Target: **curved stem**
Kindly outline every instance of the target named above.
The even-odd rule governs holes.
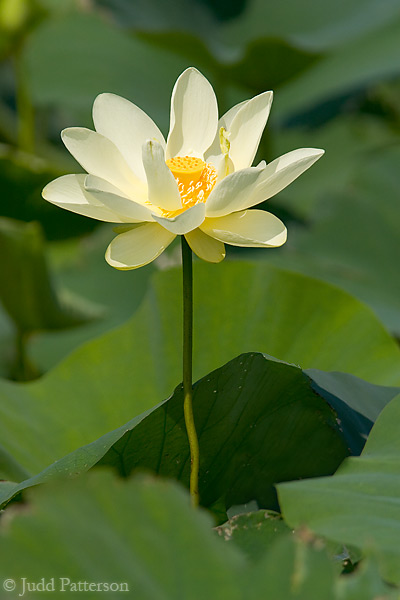
[[[182,248],[183,282],[183,380],[184,402],[184,414],[185,422],[189,443],[191,460],[190,481],[190,493],[193,506],[198,506],[199,502],[198,480],[199,474],[199,445],[194,420],[192,400],[192,354],[193,332],[193,284],[192,261],[192,252],[184,236],[181,236]]]

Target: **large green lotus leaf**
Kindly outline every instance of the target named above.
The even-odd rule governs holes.
[[[30,336],[27,346],[28,361],[31,366],[32,378],[39,373],[44,373],[81,344],[123,323],[134,313],[143,299],[150,276],[154,269],[152,265],[121,277],[119,272],[109,266],[104,259],[104,250],[115,235],[111,232],[111,227],[105,226],[89,236],[73,240],[55,242],[46,246],[46,255],[41,258],[41,267],[43,272],[47,272],[52,288],[61,293],[62,306],[72,306],[82,311],[86,310],[88,319],[78,327],[41,331]],[[39,267],[38,261],[40,256],[39,249],[43,244],[38,242],[35,257],[30,254],[28,246],[35,238],[35,230],[40,238],[38,224],[21,224],[14,231],[15,237],[19,229],[19,246],[15,240],[11,247],[10,235],[6,238],[7,254],[9,259],[3,268],[4,292],[9,302],[10,309],[13,314],[26,308],[26,299],[37,308],[38,316],[43,315],[47,321],[51,316],[45,307],[45,283],[33,266],[32,261]],[[2,377],[16,376],[16,350],[15,327],[7,313],[0,306],[0,372]],[[17,294],[24,282],[34,286],[37,294]],[[16,276],[17,270],[24,269],[25,279]],[[17,252],[18,269],[11,259]],[[0,230],[0,244],[5,235],[4,230],[2,239]],[[102,317],[89,319],[89,315]],[[2,280],[0,267],[0,290]]]
[[[333,3],[322,3],[317,0],[287,0],[279,3],[260,0],[250,0],[247,4],[245,11],[234,20],[223,26],[222,36],[228,45],[242,46],[250,43],[255,40],[271,36],[291,41],[300,47],[316,50],[329,50],[362,36],[390,22],[393,17],[397,15],[398,6],[395,0],[343,0]]]
[[[317,104],[338,96],[357,90],[374,82],[378,79],[389,79],[399,74],[399,65],[396,59],[400,48],[400,19],[396,15],[386,26],[353,41],[350,41],[324,57],[297,78],[287,82],[279,91],[277,97],[275,114],[284,117],[301,112]]]
[[[378,566],[375,559],[368,558],[359,563],[354,574],[350,576],[347,575],[338,579],[337,586],[338,597],[342,600],[398,600],[399,596],[399,592],[398,588],[394,589],[393,585],[384,583],[380,576]]]
[[[102,307],[103,311],[102,318],[77,328],[54,332],[50,331],[42,332],[31,339],[29,349],[30,358],[44,373],[83,343],[98,336],[128,320],[137,309],[142,301],[149,283],[149,279],[154,270],[153,264],[138,270],[122,273],[110,267],[104,259],[105,249],[115,235],[109,226],[105,225],[89,236],[73,240],[53,243],[47,247],[50,265],[54,273],[58,285],[73,295],[77,295]]]
[[[194,374],[195,380],[244,351],[258,350],[304,367],[349,372],[378,384],[396,384],[400,382],[400,351],[369,310],[343,292],[312,279],[277,269],[265,263],[226,263],[218,265],[195,264],[195,295]],[[158,272],[151,289],[136,316],[126,327],[98,340],[80,354],[70,360],[67,367],[85,375],[90,367],[92,353],[112,358],[109,369],[115,378],[116,368],[119,374],[129,373],[135,364],[135,389],[146,392],[150,406],[169,394],[181,377],[181,330],[182,310],[180,269]],[[93,301],[101,301],[115,316],[118,309],[123,317],[119,322],[129,317],[129,310],[135,311],[146,287],[151,267],[142,272],[115,272],[104,262],[103,255],[109,234],[100,238],[90,256],[78,253],[60,280],[69,289]],[[47,335],[34,346],[34,357],[44,369],[55,364],[65,353],[65,349],[72,349],[81,333],[58,336]],[[301,292],[301,304],[296,298]],[[118,324],[118,314],[113,323]]]
[[[32,508],[24,515],[16,515],[0,538],[3,558],[0,569],[3,577],[17,581],[19,594],[22,576],[34,580],[38,572],[47,579],[55,577],[59,587],[61,577],[76,580],[125,582],[139,600],[190,598],[231,598],[239,600],[244,597],[243,577],[250,576],[245,559],[235,548],[228,548],[211,533],[211,519],[200,512],[191,511],[186,494],[170,482],[154,481],[143,479],[120,483],[108,473],[96,473],[85,479],[81,479],[68,486],[61,485],[44,488],[31,496]],[[260,576],[246,591],[246,598],[254,597],[252,589],[260,593],[262,580]],[[33,557],[30,546],[33,542],[36,549]]]
[[[230,545],[234,545],[241,549],[244,554],[251,560],[255,562],[261,558],[280,536],[291,531],[287,524],[282,519],[279,513],[273,511],[263,510],[259,510],[253,512],[240,514],[236,515],[221,525],[215,528],[216,533],[226,541]]]
[[[254,90],[271,89],[294,76],[316,59],[316,55],[303,50],[283,37],[274,35],[266,38],[267,32],[248,44],[240,45],[238,36],[232,37],[225,35],[224,29],[206,9],[203,2],[197,2],[193,0],[177,0],[172,6],[160,0],[149,0],[145,2],[125,3],[119,19],[124,26],[128,23],[133,31],[140,33],[140,37],[167,50],[173,50],[182,56],[186,57],[190,64],[194,64],[199,68],[209,68],[220,75],[215,81],[217,95],[221,104],[221,113],[230,108],[226,103],[227,84],[239,84],[250,87],[246,92],[249,97],[254,95]],[[219,8],[216,3],[213,8]]]
[[[371,423],[376,421],[380,413],[389,401],[397,395],[399,387],[390,387],[376,386],[346,373],[332,372],[326,372],[314,369],[307,369],[304,371],[313,381],[313,386],[316,391],[322,390],[326,398],[332,397],[331,403],[339,414],[344,405],[335,402],[334,397],[338,398],[352,410],[357,412],[359,416],[369,420]]]
[[[233,83],[250,86],[253,90],[246,92],[249,97],[264,84],[271,88],[293,76],[315,59],[315,55],[304,51],[289,42],[285,37],[277,36],[273,32],[273,38],[264,39],[269,32],[265,31],[266,21],[263,25],[263,33],[260,40],[242,42],[244,28],[240,27],[239,35],[230,36],[229,32],[232,26],[221,26],[209,9],[219,13],[218,19],[233,22],[229,12],[238,12],[238,5],[231,4],[224,6],[214,3],[208,8],[203,0],[176,0],[173,4],[158,0],[144,0],[134,3],[124,0],[116,3],[112,0],[101,0],[101,4],[107,7],[123,27],[128,27],[152,44],[186,57],[190,64],[194,64],[199,68],[209,68],[220,75],[215,82],[222,113],[230,108],[226,103],[227,90],[226,85]]]
[[[43,227],[48,240],[57,239],[79,235],[93,229],[95,225],[95,221],[58,208],[43,200],[41,196],[41,191],[48,182],[63,174],[67,171],[72,172],[74,168],[74,163],[66,151],[60,153],[52,147],[50,153],[47,145],[46,149],[40,147],[41,151],[49,153],[49,158],[45,160],[37,156],[18,152],[11,146],[3,146],[0,151],[0,183],[2,191],[0,202],[0,211],[3,216],[25,221],[39,221]]]
[[[0,340],[0,376],[4,378],[9,377],[15,363],[15,329],[9,317],[0,304],[0,329],[1,333]]]
[[[332,473],[349,453],[360,453],[372,424],[370,407],[358,412],[365,389],[354,376],[346,382],[339,379],[341,391],[337,396],[333,392],[335,374],[331,374],[326,391],[323,386],[323,374],[318,372],[308,376],[297,367],[257,354],[246,354],[239,357],[205,377],[194,386],[194,408],[201,450],[200,491],[202,503],[220,513],[230,508],[253,500],[263,507],[277,507],[273,484],[279,481]],[[28,487],[56,478],[73,476],[102,463],[115,467],[125,476],[135,469],[147,469],[180,480],[188,486],[190,458],[184,422],[182,389],[180,385],[170,399],[88,445],[62,458],[37,475],[15,486],[14,490],[5,489],[0,501],[6,501]],[[27,457],[14,445],[14,455],[26,466],[28,458],[32,466],[39,456],[25,437],[24,450],[32,453]],[[381,388],[366,383],[367,388],[375,388],[381,408],[398,392],[400,388]],[[69,440],[68,424],[63,420],[64,433],[58,430],[57,445],[66,447]],[[361,396],[353,409],[346,401],[346,394],[351,397]],[[45,441],[49,434],[45,432],[41,449],[41,458],[46,450]],[[51,431],[51,416],[41,415],[47,419],[47,430]],[[19,439],[15,435],[8,443]],[[26,430],[26,436],[33,436]]]
[[[281,128],[271,137],[271,130],[268,126],[264,135],[265,151],[260,153],[260,158],[271,160],[296,148],[305,147],[313,147],[325,149],[325,154],[313,167],[280,193],[265,204],[267,211],[272,204],[278,210],[283,207],[301,219],[313,223],[322,211],[321,205],[325,208],[324,212],[331,212],[333,203],[338,196],[347,194],[350,188],[354,190],[355,180],[361,182],[359,175],[361,168],[367,171],[374,168],[374,161],[382,162],[380,156],[386,156],[397,142],[397,133],[393,130],[381,119],[363,114],[349,116],[339,116],[318,127],[307,128],[303,127]],[[289,232],[288,245],[293,243],[294,233],[292,228]],[[271,117],[271,126],[275,124],[274,114],[275,102]],[[331,200],[334,194],[335,200]],[[285,245],[280,251],[285,249]]]
[[[271,89],[275,90],[308,69],[317,59],[317,55],[302,49],[283,39],[273,36],[269,38],[257,40],[249,45],[243,55],[239,54],[238,48],[232,48],[232,57],[226,48],[224,51],[227,55],[223,69],[227,81],[244,86],[248,89],[247,97],[253,97],[255,93]],[[224,57],[221,50],[219,50],[222,60]],[[274,107],[272,115],[276,112]]]
[[[32,34],[24,45],[23,58],[33,102],[39,106],[56,105],[69,111],[73,110],[85,122],[68,124],[90,125],[90,112],[92,103],[96,95],[102,92],[112,92],[127,97],[144,110],[165,130],[168,126],[169,104],[171,92],[175,79],[187,66],[186,60],[166,50],[161,50],[138,38],[129,36],[97,16],[90,14],[73,13],[68,15],[46,20]]]
[[[11,456],[7,450],[0,446],[0,482],[1,490],[3,491],[15,486],[11,481],[19,481],[29,477],[29,473]],[[7,478],[11,480],[6,482],[2,478]]]
[[[75,482],[44,489],[31,497],[32,507],[20,515],[16,514],[7,528],[0,530],[1,579],[14,579],[18,584],[18,593],[22,592],[22,576],[29,581],[38,581],[38,574],[48,580],[54,577],[59,595],[62,577],[74,581],[126,583],[129,591],[126,596],[142,600],[189,598],[200,600],[207,597],[222,600],[228,597],[237,600],[243,598],[241,576],[246,568],[245,559],[233,548],[227,548],[211,531],[211,518],[202,512],[191,510],[186,493],[170,482],[143,479],[121,482],[109,473],[103,472]],[[125,593],[103,591],[102,597],[114,598]],[[36,549],[32,554],[32,543]],[[73,590],[65,588],[72,595]]]
[[[76,9],[77,5],[76,0],[37,0],[37,4],[46,10],[55,13],[59,12],[61,13]]]
[[[4,307],[19,330],[25,333],[46,329],[60,329],[72,327],[83,324],[100,316],[99,308],[80,299],[63,301],[54,286],[49,270],[45,253],[45,244],[41,227],[38,223],[24,223],[2,217],[0,221],[0,254],[7,259],[0,262],[0,299]]]
[[[140,31],[176,31],[197,32],[206,35],[211,35],[210,26],[216,25],[209,10],[201,0],[176,0],[173,4],[167,5],[161,0],[139,0],[133,3],[128,0],[97,0],[98,4],[108,10],[118,21],[121,26]]]
[[[397,395],[383,411],[372,430],[361,457],[348,459],[333,477],[281,484],[277,489],[285,518],[291,526],[306,525],[319,534],[341,543],[355,545],[367,551],[374,549],[378,556],[384,578],[391,582],[400,584],[400,440],[399,431],[400,409],[400,395]]]
[[[212,521],[208,515],[190,508],[188,497],[175,483],[141,477],[122,482],[107,472],[98,472],[74,481],[45,487],[31,492],[29,505],[22,511],[15,510],[0,530],[1,580],[14,580],[17,594],[23,594],[23,579],[32,582],[42,580],[60,596],[62,591],[82,597],[100,594],[97,590],[77,592],[70,586],[105,582],[123,585],[127,596],[142,600],[203,600],[208,597],[217,600],[256,600],[269,597],[281,600],[371,600],[378,597],[367,591],[362,597],[357,591],[366,592],[359,575],[338,577],[321,544],[314,547],[297,537],[290,536],[279,540],[263,560],[253,566],[237,548],[228,546],[211,531]],[[378,591],[382,600],[393,598],[384,586],[371,579],[373,593]],[[102,589],[102,597],[114,599],[125,592]],[[45,598],[50,592],[35,592],[37,598]],[[352,596],[344,594],[343,587],[352,587]]]
[[[221,525],[215,527],[215,532],[230,545],[235,545],[253,562],[263,559],[267,551],[276,548],[276,541],[288,533],[298,533],[291,529],[283,519],[281,514],[274,511],[263,509],[250,512],[240,512]],[[344,568],[348,569],[360,561],[361,553],[353,548],[350,549],[334,542],[325,543],[327,552],[336,565],[338,574]],[[310,541],[311,537],[308,531],[304,531],[304,538]],[[371,572],[371,568],[366,570],[367,560],[363,566],[363,571]],[[315,539],[313,543],[320,544],[322,539]],[[381,581],[379,575],[376,580]],[[227,513],[231,513],[232,508]]]
[[[172,4],[167,4],[162,0],[149,0],[138,2],[121,2],[117,5],[111,0],[102,0],[102,4],[109,6],[121,25],[129,28],[151,44],[186,57],[188,64],[193,64],[202,69],[209,69],[219,75],[214,80],[222,114],[232,106],[227,104],[228,86],[232,84],[247,86],[247,90],[242,91],[249,97],[253,96],[255,91],[274,88],[296,75],[316,59],[316,54],[303,50],[284,36],[265,37],[270,33],[265,30],[259,40],[257,37],[248,43],[240,43],[240,35],[229,36],[230,26],[226,26],[227,33],[206,7],[203,1],[189,0],[177,0]],[[226,7],[215,4],[211,7],[221,13],[222,20],[233,21],[227,17],[227,8],[235,10],[232,3]],[[240,26],[240,32],[245,31]]]
[[[400,383],[400,352],[398,347],[368,309],[345,293],[329,285],[261,263],[226,262],[219,265],[196,263],[194,271],[195,286],[194,379],[200,377],[243,351],[261,351],[306,368],[311,367],[327,371],[334,370],[348,372],[375,383],[390,385]],[[96,342],[96,349],[118,360],[118,373],[125,373],[136,365],[135,378],[141,378],[141,384],[148,395],[155,379],[162,394],[152,398],[154,402],[169,392],[180,377],[181,365],[181,270],[170,270],[157,274],[147,298],[131,322],[122,329]],[[75,360],[69,364],[78,366]]]
[[[139,32],[141,37],[150,35],[150,39],[167,48],[173,49],[182,56],[193,56],[193,52],[198,55],[198,59],[203,62],[205,58],[215,61],[210,55],[210,50],[216,50],[220,45],[218,37],[218,24],[214,17],[202,0],[176,0],[172,3],[166,3],[162,0],[138,0],[134,2],[127,0],[98,0],[99,4],[106,9],[121,26],[135,32]],[[181,48],[177,47],[180,42]]]
[[[375,562],[363,562],[354,574],[339,576],[339,566],[327,560],[326,552],[320,539],[313,539],[307,531],[301,532],[297,535],[279,536],[274,544],[261,560],[257,561],[251,570],[248,585],[249,589],[259,585],[259,580],[263,581],[263,598],[270,598],[282,600],[394,600],[398,600],[398,591],[383,582],[377,571]]]
[[[181,378],[181,270],[158,272],[142,306],[127,324],[79,348],[64,361],[40,380],[23,386],[5,382],[0,382],[0,440],[10,453],[27,468],[37,472],[58,458],[116,428],[168,396]],[[348,371],[376,382],[390,385],[399,383],[400,350],[368,309],[345,293],[331,286],[306,277],[279,270],[262,263],[253,264],[236,262],[212,266],[201,263],[195,263],[195,380],[244,351],[251,350],[266,351],[285,361],[323,370]],[[120,277],[130,279],[132,273],[120,273]]]
[[[379,150],[364,160],[364,165],[358,165],[357,171],[349,181],[344,191],[325,200],[313,217],[311,225],[307,230],[299,230],[290,243],[274,260],[276,264],[284,265],[302,272],[312,274],[342,287],[371,306],[390,330],[400,337],[400,280],[398,269],[400,258],[400,241],[398,224],[400,220],[400,206],[398,200],[398,166],[400,158],[400,150],[395,147]],[[340,232],[340,243],[338,243],[338,232]]]

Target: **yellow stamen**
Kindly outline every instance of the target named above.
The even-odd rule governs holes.
[[[197,182],[203,171],[206,163],[201,159],[194,157],[184,156],[186,157],[177,157],[166,160],[166,163],[172,172],[175,178],[178,179],[182,183],[187,185],[191,182]]]
[[[166,162],[177,182],[182,202],[182,209],[175,211],[163,211],[163,216],[171,217],[176,215],[193,206],[199,202],[205,202],[215,185],[217,178],[217,173],[215,168],[211,165],[198,158],[186,156],[184,157],[177,157],[169,159]]]

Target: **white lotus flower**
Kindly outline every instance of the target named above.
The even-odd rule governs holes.
[[[93,108],[94,131],[77,127],[65,129],[61,135],[67,148],[88,174],[65,175],[51,182],[43,189],[43,197],[57,206],[98,220],[125,224],[106,250],[106,261],[116,269],[133,269],[148,264],[160,255],[177,235],[184,235],[193,252],[203,260],[219,263],[225,256],[225,243],[237,246],[270,248],[282,245],[286,240],[286,227],[277,217],[265,211],[249,209],[281,191],[322,156],[323,150],[306,148],[289,152],[267,165],[264,161],[257,166],[252,165],[270,110],[273,93],[266,92],[233,107],[218,121],[217,101],[212,87],[205,77],[194,68],[189,68],[180,75],[173,89],[171,103],[170,129],[167,141],[149,116],[129,101],[110,93],[101,94],[96,98]]]

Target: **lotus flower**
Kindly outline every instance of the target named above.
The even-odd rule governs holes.
[[[220,262],[225,256],[225,245],[268,248],[282,245],[286,240],[286,227],[274,214],[251,208],[278,193],[306,170],[323,154],[323,150],[305,148],[292,151],[267,164],[263,161],[256,166],[252,166],[270,111],[273,94],[268,91],[232,107],[219,121],[216,96],[209,81],[196,68],[188,68],[179,77],[172,91],[169,134],[166,142],[161,132],[149,116],[138,107],[122,97],[108,93],[100,94],[95,100],[93,108],[94,131],[77,127],[65,129],[62,133],[63,143],[87,173],[62,176],[48,184],[43,191],[43,198],[60,207],[99,220],[123,225],[116,228],[117,235],[106,250],[106,261],[117,269],[133,269],[148,264],[159,256],[178,235],[184,235],[192,251],[200,258],[210,262]]]

